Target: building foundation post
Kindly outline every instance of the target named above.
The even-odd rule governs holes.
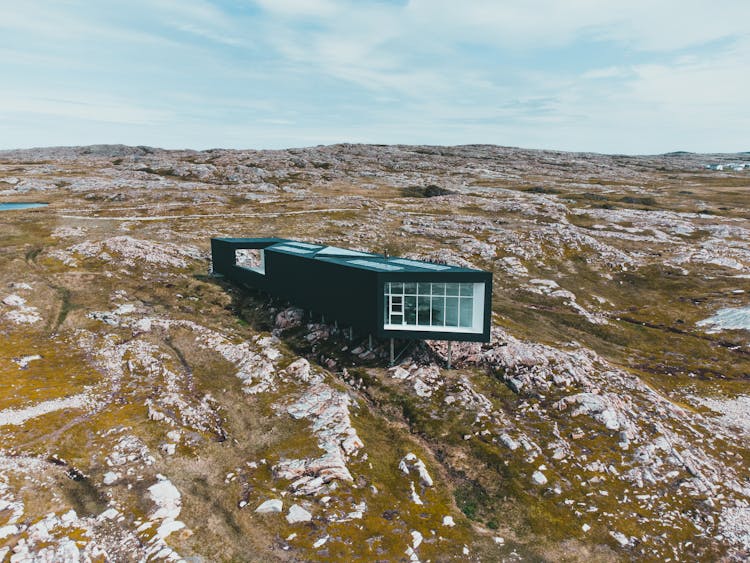
[[[447,369],[451,370],[451,344],[453,342],[449,340],[447,343]]]
[[[390,337],[390,366],[393,366],[395,362],[394,345],[394,339]]]
[[[372,351],[373,347],[373,343],[372,336],[370,333],[368,336],[368,350],[371,351]]]

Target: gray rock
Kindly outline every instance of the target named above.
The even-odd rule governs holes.
[[[515,378],[510,378],[507,382],[511,390],[516,393],[520,393],[524,385],[524,382],[519,379]]]
[[[502,433],[499,437],[500,442],[507,447],[512,451],[515,451],[519,447],[519,443],[506,433]]]
[[[276,499],[272,499],[264,502],[256,508],[255,512],[260,514],[269,513],[280,513],[283,508],[283,501]]]
[[[546,476],[540,471],[535,471],[533,474],[531,479],[534,484],[537,485],[541,486],[547,484],[548,480]]]
[[[296,504],[291,506],[287,515],[286,518],[289,523],[294,523],[307,522],[312,520],[312,514],[300,506]]]

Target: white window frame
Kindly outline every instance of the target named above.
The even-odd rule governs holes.
[[[383,326],[384,330],[407,331],[482,334],[484,326],[484,306],[485,282],[412,282],[394,281],[396,282],[385,282],[383,290],[385,302]],[[406,298],[404,293],[391,295],[389,283],[471,283],[473,288],[471,298],[473,303],[472,318],[472,323],[471,327],[453,326],[442,326],[411,324],[406,324]],[[392,308],[392,298],[401,296],[401,312],[394,313],[402,316],[402,324],[393,324],[389,323],[391,316],[394,312]],[[461,300],[462,296],[458,295],[458,321],[460,325]],[[446,296],[444,291],[442,296],[444,300],[444,312],[447,298],[452,296]],[[431,286],[430,300],[434,297]],[[417,309],[419,306],[419,297],[417,297]]]

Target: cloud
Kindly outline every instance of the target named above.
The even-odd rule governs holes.
[[[97,99],[90,94],[83,98],[30,96],[26,93],[6,91],[0,94],[0,115],[11,116],[19,114],[28,114],[57,117],[72,118],[79,120],[108,123],[150,126],[166,122],[172,117],[169,112],[147,108],[122,100],[101,98]]]
[[[400,3],[364,0],[255,0],[255,4],[275,17],[297,20],[311,19],[335,35],[370,36],[374,32],[387,36],[398,35],[411,38],[415,43],[450,44],[455,40],[473,42],[515,49],[535,49],[563,45],[582,38],[604,41],[616,41],[638,50],[676,50],[748,34],[747,22],[750,17],[750,4],[744,0],[718,0],[708,3],[698,0],[631,0],[624,2],[616,0],[529,0],[522,2],[511,0],[412,0]]]
[[[89,10],[73,1],[71,4],[46,2],[40,0],[30,0],[14,4],[13,9],[4,10],[0,23],[0,47],[4,41],[10,47],[11,39],[17,37],[23,39],[25,44],[32,46],[37,41],[45,45],[60,45],[59,41],[65,40],[77,42],[91,40],[111,42],[116,41],[155,45],[164,45],[170,43],[157,34],[111,22],[98,16],[95,9]]]
[[[478,62],[476,55],[482,51],[497,53],[497,66],[502,67],[504,55],[513,58],[524,52],[537,54],[582,42],[595,50],[608,43],[609,49],[635,53],[648,52],[669,56],[675,52],[713,42],[733,42],[748,34],[747,23],[750,19],[750,3],[734,0],[718,0],[710,6],[702,2],[666,0],[658,3],[642,0],[623,2],[595,0],[532,0],[521,3],[504,0],[411,0],[404,4],[339,0],[319,0],[308,3],[301,0],[255,0],[274,15],[273,27],[268,30],[268,42],[285,60],[380,93],[390,90],[395,94],[416,97],[426,94],[432,97],[454,91],[452,84],[462,83],[462,88],[475,87],[482,83],[491,90],[507,81],[490,64]],[[628,77],[627,65],[588,68],[585,78],[618,79]],[[314,16],[315,26],[299,27],[292,22]],[[548,63],[545,71],[554,76],[556,70]]]
[[[708,3],[697,0],[631,0],[624,2],[617,0],[530,0],[523,2],[508,0],[466,0],[460,3],[449,0],[410,0],[405,10],[411,22],[420,22],[434,29],[443,37],[462,37],[500,46],[530,49],[562,45],[578,39],[593,39],[601,41],[617,41],[637,50],[675,50],[748,34],[747,22],[750,17],[750,4],[742,0],[718,0]]]
[[[743,97],[750,88],[748,81],[750,3],[743,0],[683,1],[547,0],[245,0],[132,0],[128,3],[91,3],[80,0],[29,0],[9,10],[0,21],[0,69],[8,85],[0,95],[0,114],[19,123],[17,130],[46,142],[42,116],[49,116],[63,138],[67,127],[82,132],[76,139],[121,134],[145,144],[192,144],[196,146],[292,144],[353,140],[383,142],[489,142],[544,147],[626,151],[669,150],[688,141],[693,149],[742,146],[747,120]]]
[[[255,0],[255,3],[268,13],[290,17],[298,19],[302,18],[311,17],[322,18],[334,16],[347,7],[345,3],[334,0]]]
[[[204,0],[152,0],[142,4],[143,10],[165,25],[186,33],[192,34],[210,41],[237,47],[247,46],[251,44],[246,35],[242,34],[240,29],[235,21],[215,5]]]
[[[605,79],[620,78],[627,76],[628,72],[625,68],[617,66],[608,66],[610,67],[598,68],[586,71],[582,75],[582,79]]]
[[[750,129],[750,114],[747,110],[748,96],[750,89],[750,73],[746,72],[750,57],[750,40],[737,45],[714,58],[688,57],[666,64],[654,64],[638,65],[633,68],[634,76],[627,86],[628,102],[653,109],[660,114],[653,117],[666,127],[703,131],[705,140],[716,146],[726,146],[726,141],[740,135],[737,130]]]

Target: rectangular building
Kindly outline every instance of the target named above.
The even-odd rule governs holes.
[[[278,238],[214,238],[212,242],[213,271],[233,282],[255,288],[284,299],[301,308],[324,315],[327,321],[353,327],[356,331],[380,338],[448,340],[459,341],[490,341],[492,276],[490,272],[410,259],[394,257]]]

